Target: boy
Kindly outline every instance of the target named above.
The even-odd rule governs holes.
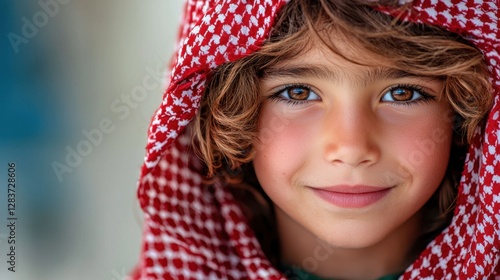
[[[442,27],[394,21],[372,7],[398,16],[402,9],[342,1],[292,1],[288,3],[263,1],[253,3],[188,5],[182,45],[164,101],[152,123],[149,148],[139,189],[139,197],[146,214],[144,253],[136,275],[143,278],[220,279],[296,279],[317,277],[359,279],[374,279],[386,276],[409,278],[492,278],[498,265],[498,177],[495,156],[498,126],[494,106],[484,129],[481,125],[493,99],[486,66],[498,65],[492,46],[497,35],[493,32],[495,2],[467,9],[467,4],[449,7],[443,1],[436,5],[416,2],[406,20],[414,19]],[[471,36],[474,46],[449,30]],[[467,140],[471,146],[466,160],[462,151]],[[493,87],[498,95],[498,76],[493,75]],[[449,14],[470,19],[456,22]],[[466,169],[457,190],[463,165]],[[485,62],[477,47],[487,56]],[[485,24],[479,25],[476,18],[480,18]]]

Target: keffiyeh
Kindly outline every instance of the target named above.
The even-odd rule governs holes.
[[[186,0],[184,20],[179,31],[179,50],[173,65],[168,88],[150,126],[146,155],[139,182],[138,197],[145,214],[143,244],[140,261],[134,274],[134,279],[286,279],[265,257],[242,212],[230,193],[222,186],[216,185],[208,187],[202,184],[202,176],[197,165],[198,160],[190,151],[190,138],[182,131],[195,115],[202,99],[207,74],[222,63],[236,60],[253,52],[268,38],[276,14],[287,0],[250,0],[246,1],[208,0]],[[482,51],[490,71],[494,94],[494,104],[488,116],[484,134],[476,133],[469,149],[460,185],[456,209],[451,224],[433,240],[403,275],[401,279],[495,279],[495,275],[500,276],[500,69],[498,15],[499,1],[463,0],[419,0],[411,2],[412,9],[403,19],[440,26],[464,36]]]

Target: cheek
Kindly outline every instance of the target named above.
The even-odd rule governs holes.
[[[448,120],[443,120],[437,112],[422,118],[409,127],[398,137],[393,146],[397,151],[401,166],[403,170],[402,173],[411,174],[413,180],[421,181],[424,185],[437,187],[440,183],[447,169],[452,138],[452,123]]]
[[[300,167],[303,163],[308,153],[310,148],[313,144],[309,135],[311,135],[311,126],[306,126],[306,121],[298,121],[297,118],[277,113],[268,106],[263,105],[260,115],[258,136],[254,145],[256,153],[253,162],[254,168],[260,183],[264,189],[268,186],[274,186],[278,184],[288,183],[293,175]]]

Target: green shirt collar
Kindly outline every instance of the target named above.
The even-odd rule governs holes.
[[[318,276],[304,270],[298,267],[281,264],[279,268],[282,273],[289,279],[292,280],[335,280],[335,278],[322,278]],[[401,273],[397,274],[387,275],[377,279],[378,280],[396,280],[403,274]]]

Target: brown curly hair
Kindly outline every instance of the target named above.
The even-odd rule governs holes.
[[[257,138],[260,105],[262,100],[259,89],[259,80],[267,69],[281,61],[299,56],[319,42],[347,60],[358,64],[399,69],[416,75],[431,77],[443,81],[444,86],[443,93],[454,109],[455,126],[454,139],[448,171],[441,185],[426,206],[429,226],[422,232],[423,246],[449,223],[466,150],[466,143],[481,124],[492,103],[491,85],[488,80],[488,72],[480,51],[461,36],[433,26],[399,21],[373,9],[374,1],[294,0],[284,6],[276,20],[270,37],[259,50],[240,60],[222,65],[215,69],[209,78],[199,113],[190,128],[193,135],[193,147],[205,164],[208,181],[221,180],[236,186],[250,186],[271,203],[260,188],[252,173],[251,162],[255,152],[253,146]],[[358,49],[372,54],[372,61],[361,61],[357,58],[336,48],[335,40],[340,39]],[[251,223],[257,216],[253,202],[249,202],[248,195],[242,195],[241,203]],[[260,242],[269,244],[261,234],[256,230]],[[264,216],[273,215],[268,210]],[[236,172],[243,168],[245,172]]]

